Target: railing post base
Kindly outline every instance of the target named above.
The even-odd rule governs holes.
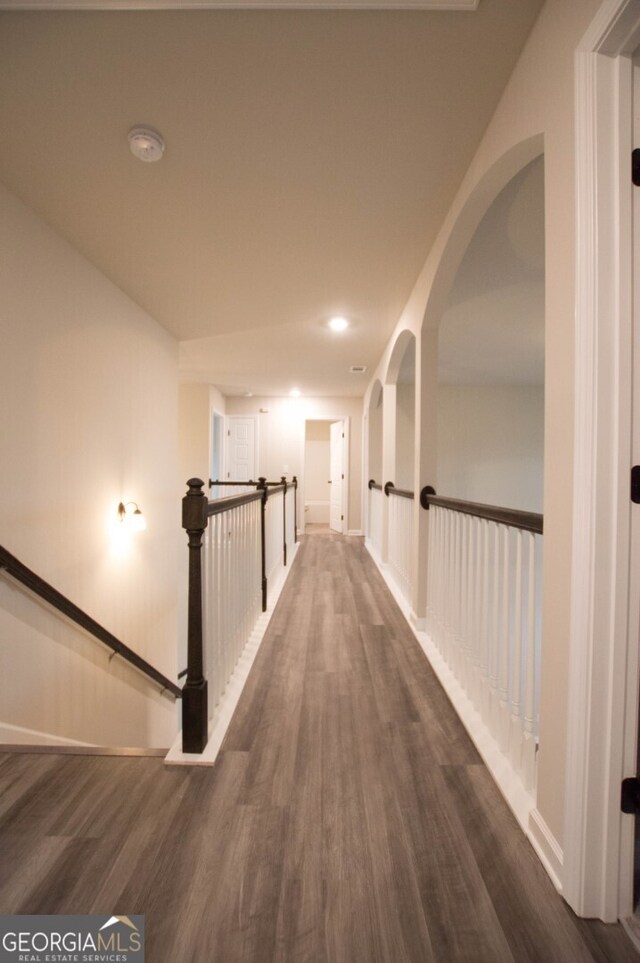
[[[182,724],[183,728],[182,749],[183,753],[202,753],[207,745],[208,737],[208,685],[206,679],[196,684],[187,682],[182,691]]]

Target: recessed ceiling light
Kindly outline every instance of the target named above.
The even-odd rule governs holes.
[[[293,397],[300,397],[301,393],[299,389],[295,388],[292,388],[290,392],[290,396]]]
[[[155,162],[161,159],[165,150],[165,146],[162,136],[155,131],[149,128],[139,126],[133,128],[129,131],[128,138],[130,149],[132,154],[139,159],[145,162]]]
[[[253,397],[253,392],[249,391],[245,391],[243,394],[244,397]]]
[[[345,317],[339,316],[335,316],[330,319],[328,323],[329,327],[335,332],[341,332],[345,330],[349,327],[349,321]]]

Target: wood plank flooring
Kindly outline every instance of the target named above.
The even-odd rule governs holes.
[[[159,759],[6,754],[0,757],[0,913],[145,914],[148,962],[155,963],[432,963],[637,963],[638,957],[620,927],[577,920],[555,891],[503,801],[359,539],[315,535],[304,539],[214,769],[165,768]]]

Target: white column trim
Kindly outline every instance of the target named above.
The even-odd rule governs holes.
[[[636,46],[640,24],[640,6],[636,0],[606,0],[576,53],[576,301],[574,490],[567,749],[562,879],[564,897],[578,914],[614,922],[619,914],[620,813],[619,799],[624,731],[625,669],[627,650],[628,568],[628,458],[630,438],[630,280],[631,276],[630,219],[630,60],[626,54]]]

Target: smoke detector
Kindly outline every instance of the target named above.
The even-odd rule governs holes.
[[[361,374],[366,372],[367,368],[365,365],[351,365],[349,369],[351,374]]]
[[[155,131],[146,127],[139,126],[131,129],[128,134],[128,139],[131,152],[134,156],[143,161],[149,163],[158,161],[162,158],[165,148],[165,144],[163,138]]]

